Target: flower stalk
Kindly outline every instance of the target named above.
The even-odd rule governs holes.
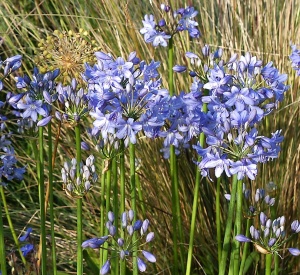
[[[82,197],[78,197],[80,198],[77,198],[77,275],[82,275],[83,273],[83,253],[81,245],[82,243]],[[75,124],[76,154],[76,172],[77,178],[80,177],[80,173],[81,153],[81,143],[80,128],[79,124]]]

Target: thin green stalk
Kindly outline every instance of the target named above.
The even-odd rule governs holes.
[[[143,216],[145,216],[145,207],[143,197],[140,181],[139,176],[137,173],[135,179],[136,180],[136,184],[138,192],[138,195],[139,201],[142,211]]]
[[[173,274],[178,274],[178,234],[180,239],[181,243],[183,243],[183,234],[181,222],[180,209],[179,197],[178,178],[177,163],[174,146],[171,145],[170,150],[170,168],[172,191],[172,216],[173,238]],[[170,97],[174,95],[174,79],[173,75],[174,57],[174,50],[173,37],[170,37],[168,44],[168,80]],[[181,253],[181,266],[183,271],[184,266],[183,261],[184,254],[183,252],[183,248],[181,245],[180,249]]]
[[[238,184],[237,189],[236,209],[235,218],[234,230],[234,234],[235,236],[241,233],[242,219],[242,213],[243,193],[243,187],[242,182],[240,179],[237,184]],[[233,256],[233,274],[237,274],[239,269],[240,259],[240,242],[234,239],[234,247],[232,252]]]
[[[111,180],[112,164],[112,160],[108,160],[108,165],[106,173],[106,178],[105,185],[106,195],[105,199],[106,203],[105,205],[106,215],[110,210],[110,205],[111,187]],[[104,247],[102,254],[103,254],[103,260],[102,265],[107,261],[108,257],[108,244],[109,243],[105,242],[103,247]],[[105,231],[105,235],[108,235],[108,230],[106,227]]]
[[[6,255],[5,246],[4,237],[3,232],[4,234],[3,227],[2,210],[2,202],[0,199],[0,268],[1,270],[3,275],[7,275],[6,262]],[[1,190],[3,190],[3,188],[4,187],[0,186]]]
[[[194,234],[196,222],[196,217],[198,205],[199,190],[200,182],[200,171],[197,167],[196,172],[195,185],[194,192],[193,205],[192,216],[190,232],[189,246],[188,251],[188,255],[186,269],[186,275],[189,275],[191,272],[191,267],[193,252]],[[201,147],[204,148],[205,142],[205,134],[201,133],[199,137],[199,142]],[[207,104],[204,104],[202,108],[203,112],[207,112]],[[199,156],[198,161],[202,160]]]
[[[265,275],[271,275],[271,271],[272,259],[272,254],[266,254],[265,257]]]
[[[52,261],[52,269],[53,275],[57,275],[56,258],[56,244],[55,240],[54,221],[54,216],[53,195],[53,167],[55,162],[53,161],[52,163],[52,136],[51,121],[48,125],[48,158],[49,160],[48,164],[48,168],[49,176],[48,174],[49,182],[49,206],[50,216],[51,236],[51,241]]]
[[[122,140],[121,143],[120,162],[120,213],[126,212],[125,211],[125,167],[124,148],[124,144]],[[125,262],[124,260],[120,260],[120,275],[122,275],[126,273],[126,267]],[[121,238],[125,239],[124,238],[124,232],[125,231],[121,230]]]
[[[274,254],[274,258],[275,266],[273,274],[276,275],[280,274],[279,273],[279,256],[276,254]]]
[[[77,198],[77,275],[82,275],[83,273],[83,253],[81,245],[82,243],[82,198]],[[76,173],[77,177],[80,177],[80,172],[81,152],[81,143],[80,130],[80,126],[77,124],[75,127],[76,150],[76,162],[77,160]]]
[[[221,262],[219,266],[219,275],[224,275],[226,271],[226,268],[227,258],[230,248],[231,238],[232,228],[232,224],[234,213],[236,200],[237,184],[238,186],[237,174],[233,175],[232,184],[231,196],[229,206],[227,217],[225,232],[224,237],[222,252]]]
[[[100,236],[104,236],[105,220],[105,176],[106,162],[107,162],[106,160],[102,162],[102,169],[101,182],[100,203]],[[102,267],[103,259],[103,254],[104,253],[100,252],[100,268]]]
[[[193,205],[192,216],[191,225],[189,242],[188,255],[186,269],[186,275],[190,275],[191,273],[191,267],[193,252],[193,247],[195,230],[196,218],[198,202],[199,193],[200,179],[200,172],[198,168],[197,167],[196,175],[194,191]]]
[[[175,154],[175,147],[171,145],[170,150],[170,155],[171,175],[171,179],[172,187],[171,185],[172,191],[172,220],[173,234],[172,238],[173,242],[173,265],[172,274],[176,275],[177,273],[178,275],[178,237],[177,233],[178,223],[176,212],[177,208],[176,206],[176,202],[175,197],[176,199],[174,184],[174,166],[175,160],[174,162]]]
[[[20,244],[17,236],[15,232],[14,228],[9,212],[7,204],[3,186],[0,186],[0,188],[1,198],[3,202],[3,206],[6,214],[6,216],[10,229],[12,235],[16,246],[18,250],[23,264],[26,265],[26,261],[20,248]]]
[[[243,272],[248,253],[248,249],[250,244],[249,242],[245,242],[244,244],[242,257],[239,273],[239,275],[243,275],[244,274]],[[249,232],[251,219],[248,218],[247,220],[246,229],[246,237],[249,237],[250,235],[250,230]]]
[[[38,133],[39,137],[39,153],[38,166],[37,164],[38,169],[39,189],[39,194],[40,214],[41,218],[40,221],[41,239],[40,243],[41,251],[41,257],[42,275],[46,275],[47,273],[47,260],[46,239],[46,229],[45,222],[46,224],[45,199],[45,194],[44,173],[44,152],[43,131],[43,127],[39,127]]]
[[[119,225],[119,190],[118,185],[117,166],[117,162],[115,156],[112,160],[112,165],[113,185],[113,212],[115,216],[115,219],[114,224],[117,229]],[[119,263],[118,265],[119,258],[117,252],[118,251],[114,251],[112,255],[112,261],[113,268],[114,268],[112,273],[114,274],[118,274],[119,272]]]
[[[220,188],[221,178],[220,176],[217,180],[216,198],[216,221],[217,233],[218,251],[218,263],[220,266],[222,255],[222,249],[221,232],[221,223],[220,216],[221,218],[220,203]]]
[[[135,172],[135,145],[131,143],[129,144],[130,158],[130,185],[131,191],[130,189],[131,199],[131,208],[134,212],[134,220],[136,220],[136,193]],[[137,260],[137,248],[136,246],[137,238],[136,234],[133,234],[132,238],[133,248],[133,275],[137,275],[138,273]]]

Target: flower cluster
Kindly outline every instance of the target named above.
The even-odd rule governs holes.
[[[12,146],[10,138],[11,138],[11,133],[6,133],[6,123],[7,118],[1,111],[0,120],[0,150],[1,154],[0,159],[0,185],[4,185],[7,184],[3,181],[3,177],[4,178],[9,181],[14,180],[12,179],[22,180],[23,176],[25,172],[25,168],[19,168],[16,166],[17,160],[15,156],[14,149]],[[12,57],[8,58],[4,61],[0,61],[0,69],[4,68],[3,69],[3,74],[0,80],[0,91],[4,89],[3,80],[16,70],[21,66],[21,55],[17,55]],[[5,103],[0,100],[0,110],[2,109]]]
[[[291,225],[291,234],[288,238],[285,228],[285,217],[283,216],[277,218],[273,220],[273,221],[266,216],[264,212],[260,212],[260,226],[257,230],[253,225],[250,228],[250,232],[251,238],[241,234],[237,235],[235,239],[240,242],[252,242],[258,251],[263,254],[278,254],[278,251],[282,250],[284,245],[291,239],[293,235],[300,232],[300,224],[298,220],[293,221]],[[296,248],[287,248],[292,255],[296,256],[300,255],[300,250]]]
[[[292,52],[290,56],[290,59],[292,63],[292,67],[295,71],[296,69],[297,76],[299,76],[300,74],[300,50],[296,48],[298,47],[296,45],[292,45],[291,48],[292,48]]]
[[[243,193],[245,200],[245,202],[247,207],[245,211],[244,212],[244,216],[248,218],[252,218],[258,215],[264,208],[272,206],[275,204],[275,198],[274,198],[267,194],[267,193],[264,189],[258,188],[255,193],[254,198],[251,198],[251,193],[250,189],[247,189],[245,184],[243,182]],[[225,194],[225,198],[230,201],[231,196],[230,194]]]
[[[14,113],[24,119],[28,119],[30,118],[33,122],[37,122],[37,126],[44,126],[48,124],[52,117],[51,114],[52,109],[51,105],[57,98],[55,91],[55,80],[59,74],[59,70],[50,71],[42,75],[37,68],[34,68],[32,79],[31,79],[26,75],[23,77],[16,77],[17,83],[17,88],[26,91],[19,94],[11,96],[8,101],[13,107],[19,111]],[[40,116],[39,122],[37,121]],[[24,110],[23,112],[20,110]]]
[[[152,43],[154,47],[160,46],[166,47],[168,43],[166,42],[175,34],[184,31],[188,31],[191,38],[196,38],[200,37],[200,33],[198,29],[197,30],[198,23],[192,19],[199,13],[192,7],[180,8],[173,13],[169,5],[162,4],[161,7],[162,12],[166,17],[161,19],[156,23],[153,15],[145,15],[143,22],[143,27],[139,32],[144,35],[144,39],[146,43]]]
[[[284,83],[288,76],[279,73],[270,61],[264,68],[261,61],[247,53],[239,58],[234,54],[227,63],[222,58],[222,50],[211,53],[209,47],[205,46],[202,50],[203,56],[208,62],[203,65],[199,56],[193,53],[186,54],[194,68],[189,74],[202,84],[201,90],[206,94],[200,97],[201,105],[206,105],[208,112],[202,112],[201,119],[201,130],[206,136],[206,142],[208,146],[204,149],[199,145],[193,147],[202,158],[197,164],[203,176],[209,176],[209,169],[214,168],[216,177],[220,177],[224,171],[228,177],[237,173],[239,181],[246,176],[253,181],[257,174],[257,164],[277,158],[283,138],[280,131],[273,132],[270,137],[260,136],[257,127],[264,117],[271,113],[283,99],[285,91],[289,88]]]
[[[165,122],[168,112],[166,104],[170,97],[166,89],[161,88],[161,80],[157,71],[160,63],[153,61],[149,64],[144,61],[140,61],[135,52],[131,52],[126,62],[122,57],[114,58],[110,55],[102,52],[95,52],[98,63],[92,67],[87,64],[84,77],[89,83],[87,96],[92,110],[90,114],[94,119],[92,134],[95,136],[101,136],[104,140],[104,144],[108,140],[123,140],[126,147],[130,141],[134,145],[137,140],[137,135],[142,129],[147,136],[153,138],[158,136],[157,134]]]
[[[144,221],[140,220],[133,221],[134,216],[134,212],[130,209],[128,212],[124,212],[121,216],[121,228],[119,233],[118,229],[114,225],[115,218],[113,213],[111,212],[108,213],[108,220],[106,224],[109,233],[108,235],[97,238],[88,239],[81,244],[84,249],[89,247],[95,249],[100,248],[104,243],[108,243],[108,250],[117,252],[121,260],[129,261],[129,259],[133,260],[132,256],[134,251],[140,252],[144,257],[148,261],[153,263],[157,261],[154,255],[148,251],[140,248],[151,242],[154,238],[154,233],[150,232],[146,234],[149,224],[149,220],[145,219]],[[138,269],[143,273],[146,269],[146,263],[141,257],[137,257],[137,259],[133,259],[137,261]],[[110,270],[111,266],[109,258],[102,267],[99,274],[107,274]],[[132,239],[134,234],[139,235],[137,243],[133,243]],[[145,237],[145,241],[142,242],[142,238]],[[122,233],[124,237],[121,237]]]
[[[77,83],[76,79],[72,79],[71,85],[63,86],[61,83],[57,85],[56,91],[59,105],[58,109],[55,113],[55,115],[58,120],[66,122],[72,124],[70,125],[76,124],[85,116],[87,115],[89,110],[88,105],[88,100],[83,88],[77,88]]]
[[[61,170],[62,178],[64,184],[64,188],[67,194],[71,197],[75,197],[80,198],[86,194],[91,188],[92,184],[96,182],[98,177],[95,171],[94,156],[90,155],[86,160],[86,164],[80,163],[80,175],[76,177],[77,162],[74,157],[70,162],[64,162],[64,166]]]

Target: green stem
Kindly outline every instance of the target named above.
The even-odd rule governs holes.
[[[279,273],[279,256],[276,254],[274,254],[274,263],[275,261],[274,275],[278,275]]]
[[[131,143],[129,144],[130,158],[130,174],[131,202],[131,209],[133,210],[134,214],[134,219],[135,221],[137,216],[136,213],[136,209],[137,211],[136,204],[136,193],[135,172],[135,145]],[[137,260],[137,245],[136,247],[137,238],[136,234],[133,234],[132,238],[133,248],[133,275],[137,275],[138,273]]]
[[[135,179],[136,180],[136,184],[138,192],[139,201],[142,211],[143,217],[144,217],[146,212],[145,211],[145,207],[143,197],[141,185],[139,178],[139,176],[137,173]]]
[[[240,267],[239,274],[239,275],[243,275],[244,274],[243,272],[248,253],[248,249],[250,244],[249,242],[245,242],[244,245],[243,249],[243,253]],[[248,218],[247,220],[246,229],[246,237],[249,237],[250,235],[250,230],[249,232],[251,219]]]
[[[191,272],[191,267],[193,252],[194,234],[196,222],[196,217],[198,205],[199,190],[200,184],[200,171],[197,167],[196,170],[196,174],[195,183],[194,194],[193,205],[192,216],[190,232],[189,246],[188,251],[188,255],[186,269],[186,275],[189,275]],[[205,142],[205,137],[204,133],[201,133],[199,137],[199,143],[202,148],[204,148]],[[207,104],[203,104],[202,108],[203,112],[207,112]],[[200,156],[198,159],[199,163],[201,159],[201,157]],[[218,243],[219,245],[219,240]]]
[[[173,270],[173,274],[178,274],[178,234],[181,243],[183,243],[183,233],[181,221],[180,210],[178,179],[177,161],[175,153],[175,149],[174,146],[171,146],[170,151],[170,166],[172,190],[172,225],[174,230],[173,233],[173,262],[174,266]],[[174,50],[173,37],[170,37],[168,44],[168,80],[170,97],[174,95],[174,78],[173,74],[174,58]],[[183,248],[184,247],[180,246],[180,250],[181,254],[180,260],[182,271],[184,268],[184,255]],[[175,228],[177,229],[175,233]]]
[[[7,275],[6,262],[6,255],[5,246],[4,237],[3,232],[4,234],[3,227],[2,210],[2,202],[0,199],[0,268],[2,272],[3,275]],[[0,186],[0,187],[3,193],[3,186]]]
[[[100,236],[104,236],[104,232],[105,224],[104,226],[105,218],[105,173],[106,165],[107,161],[105,159],[102,163],[102,167],[101,184],[100,201],[101,199],[100,206]],[[100,270],[103,264],[103,254],[104,253],[100,252]]]
[[[197,167],[196,175],[194,191],[193,206],[191,223],[190,234],[189,242],[188,255],[186,269],[186,275],[190,275],[191,273],[191,266],[193,253],[193,249],[194,237],[195,232],[196,218],[198,203],[199,192],[200,180],[200,172],[198,168]]]
[[[228,212],[224,237],[222,252],[221,262],[219,266],[219,275],[224,275],[226,270],[227,257],[230,249],[231,237],[232,228],[232,224],[236,200],[237,185],[238,185],[237,174],[233,175],[232,186],[231,195]]]
[[[77,275],[82,275],[83,273],[83,253],[81,245],[82,243],[82,198],[77,198]],[[76,173],[77,177],[80,177],[80,173],[81,153],[81,143],[80,130],[80,126],[77,124],[75,127],[76,150],[76,160],[77,164],[76,169]]]
[[[112,165],[113,185],[113,212],[115,216],[114,224],[117,229],[119,225],[119,216],[120,218],[119,211],[119,193],[118,184],[117,167],[117,163],[116,158],[115,156],[112,160]],[[119,259],[117,251],[113,251],[112,255],[113,267],[114,268],[112,273],[114,274],[118,274],[119,272],[119,265],[118,263]]]
[[[272,259],[272,254],[266,254],[265,257],[265,275],[271,275],[271,271]]]
[[[234,234],[235,236],[241,233],[242,219],[242,213],[243,193],[243,187],[242,182],[240,179],[237,184],[237,191],[236,208],[235,221],[234,230]],[[240,242],[234,239],[234,247],[232,252],[233,256],[233,274],[237,274],[239,269],[240,259]]]
[[[124,148],[124,144],[122,140],[121,143],[120,162],[120,213],[126,212],[125,211],[125,167]],[[124,260],[120,260],[120,275],[122,275],[126,273],[126,267],[125,262]],[[121,238],[123,238],[124,240],[125,235],[123,230],[121,230]]]
[[[111,187],[111,180],[112,164],[112,160],[108,160],[108,167],[106,173],[106,180],[105,184],[106,196],[105,200],[106,202],[105,208],[106,212],[106,216],[110,210],[110,205]],[[109,243],[105,242],[103,247],[104,247],[102,254],[103,254],[103,260],[102,265],[107,261],[108,257],[108,244]],[[107,227],[105,230],[105,235],[109,235]]]
[[[218,263],[220,266],[222,255],[222,249],[221,232],[221,223],[220,216],[221,218],[220,203],[220,188],[221,178],[220,176],[217,180],[216,200],[216,221],[217,233],[218,251]]]
[[[41,218],[40,222],[41,232],[41,240],[40,244],[41,250],[41,259],[42,271],[42,275],[46,275],[47,273],[47,260],[46,239],[46,229],[45,222],[46,224],[45,205],[45,194],[44,173],[44,152],[43,131],[43,127],[39,127],[38,129],[39,137],[39,153],[38,166],[37,164],[38,169],[39,189],[39,194],[40,214]]]
[[[175,147],[171,145],[170,150],[170,151],[171,179],[172,187],[171,185],[172,191],[172,220],[173,234],[172,238],[173,242],[173,269],[172,274],[176,275],[177,273],[178,275],[178,239],[177,230],[174,230],[178,228],[178,222],[176,212],[177,209],[176,204],[176,188],[174,182],[174,167],[175,159],[174,161],[175,155]]]
[[[51,236],[51,240],[52,260],[52,269],[53,275],[57,275],[56,258],[56,244],[55,240],[54,221],[54,215],[53,194],[53,167],[55,162],[53,161],[52,163],[52,134],[51,123],[49,123],[48,126],[48,156],[49,162],[48,160],[49,184],[49,206],[50,216]]]
[[[5,209],[6,216],[10,229],[12,235],[16,246],[18,250],[23,264],[26,265],[26,261],[20,248],[20,244],[16,234],[14,228],[9,212],[6,199],[4,192],[4,190],[3,186],[0,186],[1,200],[2,198],[3,203],[4,211]]]

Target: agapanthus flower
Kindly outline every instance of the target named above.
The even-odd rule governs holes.
[[[108,247],[103,249],[106,249],[110,252],[116,252],[119,256],[121,261],[137,261],[137,265],[138,269],[142,272],[146,271],[147,266],[146,265],[145,260],[152,263],[156,262],[156,257],[152,253],[147,250],[145,250],[145,246],[154,239],[154,233],[152,232],[147,233],[149,225],[149,220],[145,219],[144,221],[140,220],[134,221],[134,213],[131,209],[127,212],[123,212],[121,216],[120,224],[120,228],[118,230],[114,224],[115,218],[113,212],[108,212],[108,220],[106,224],[108,235],[98,238],[94,238],[86,240],[82,243],[82,247],[85,248],[89,247],[94,249],[99,248],[101,249],[104,243],[109,243]],[[110,255],[109,258],[100,269],[100,274],[106,274],[110,272]],[[137,258],[133,258],[133,252],[137,252],[141,254]],[[132,240],[133,235],[137,235],[137,240],[134,244]],[[124,238],[120,236],[122,231],[124,235]]]
[[[0,108],[1,112],[0,119],[0,176],[0,185],[4,186],[7,184],[6,180],[10,181],[14,179],[18,180],[22,180],[25,172],[25,167],[20,167],[22,168],[17,167],[17,160],[12,143],[10,139],[11,137],[11,133],[6,131],[6,126],[7,118],[4,114],[3,110],[5,103],[0,100]],[[22,57],[19,55],[10,57],[4,61],[0,61],[0,69],[2,69],[4,64],[3,75],[2,80],[6,78],[10,74],[16,70],[21,66],[21,61]],[[3,83],[4,82],[0,81],[0,91],[4,88]],[[6,94],[8,100],[10,97],[11,93],[10,92]]]
[[[198,100],[208,108],[206,113],[195,110],[193,115],[201,118],[198,122],[198,133],[203,132],[206,136],[206,143],[208,147],[204,150],[198,145],[194,147],[203,160],[196,163],[204,176],[209,176],[210,169],[214,169],[218,178],[225,171],[228,177],[236,174],[240,181],[246,177],[252,180],[256,179],[258,163],[264,163],[278,157],[282,140],[281,131],[277,131],[270,137],[259,135],[258,126],[261,121],[274,110],[283,99],[284,94],[289,87],[285,85],[286,75],[279,72],[271,62],[263,67],[262,62],[248,53],[239,58],[235,54],[227,62],[222,59],[222,51],[211,52],[207,44],[201,51],[208,63],[197,63],[201,58],[196,54],[190,52],[185,55],[190,59],[194,79],[198,79],[201,84],[201,93],[206,93]]]
[[[13,72],[20,68],[22,59],[22,56],[20,55],[14,55],[16,56],[9,57],[5,60],[4,61],[0,61],[0,69],[3,65],[5,66],[3,72],[4,77],[6,77]]]
[[[65,162],[63,167],[61,170],[62,180],[64,185],[64,189],[69,197],[73,197],[80,198],[86,194],[92,187],[92,185],[97,181],[98,177],[97,173],[95,172],[94,157],[92,154],[86,160],[85,164],[80,163],[80,173],[77,177],[77,162],[75,158],[68,162]]]
[[[263,254],[276,254],[280,256],[279,251],[281,251],[285,248],[286,244],[293,236],[293,235],[298,233],[299,231],[295,230],[296,228],[297,220],[292,222],[291,229],[291,233],[289,237],[285,228],[285,217],[283,216],[277,218],[272,221],[270,218],[268,218],[264,212],[261,212],[259,220],[260,224],[260,228],[256,228],[252,225],[249,230],[250,236],[248,237],[244,235],[240,234],[234,237],[238,242],[252,242],[257,250],[259,252]],[[296,256],[300,255],[300,253],[298,253],[299,249],[295,248],[288,248],[288,250],[292,255]]]
[[[72,79],[71,85],[64,86],[60,83],[56,88],[59,105],[55,114],[56,118],[61,121],[68,123],[71,125],[75,125],[87,115],[89,111],[88,103],[88,99],[86,94],[83,88],[78,88],[78,84],[76,79]]]
[[[167,5],[163,5],[161,9],[166,12],[167,20],[161,18],[157,23],[153,15],[145,15],[143,22],[143,28],[141,28],[140,33],[144,35],[144,39],[146,43],[152,43],[155,48],[160,45],[164,47],[168,46],[168,40],[174,35],[179,32],[188,31],[191,38],[200,38],[200,33],[197,28],[198,24],[194,19],[198,12],[192,7],[182,8],[179,9],[174,12],[169,12],[171,8]]]
[[[23,236],[22,235],[19,239],[20,242],[27,242],[27,244],[26,244],[21,247],[21,251],[22,251],[24,257],[25,257],[29,254],[33,252],[34,252],[34,245],[30,237],[31,231],[32,233],[32,228],[28,228]]]
[[[298,77],[300,74],[300,51],[297,47],[297,45],[291,45],[292,51],[291,55],[289,56],[292,63],[292,67],[296,72]]]
[[[243,210],[244,214],[244,216],[248,218],[252,218],[256,216],[267,208],[273,206],[275,203],[275,198],[271,197],[265,190],[265,189],[260,188],[256,189],[254,196],[251,196],[251,190],[246,188],[246,184],[244,182],[243,184],[244,205],[245,206]],[[231,195],[231,194],[225,194],[225,198],[230,201]]]
[[[55,90],[56,85],[55,80],[59,74],[59,70],[50,71],[42,75],[37,68],[35,68],[31,79],[26,75],[23,77],[16,77],[17,82],[16,87],[25,91],[20,94],[12,95],[8,101],[15,109],[19,111],[18,115],[25,119],[30,118],[33,122],[37,122],[38,119],[43,121],[38,122],[38,126],[44,126],[48,124],[52,118],[51,114],[53,102],[57,99],[57,96]]]
[[[95,52],[98,63],[92,67],[87,64],[84,77],[88,83],[88,92],[87,97],[89,101],[90,115],[95,119],[93,123],[94,128],[92,129],[91,134],[104,139],[106,144],[108,138],[114,137],[117,140],[123,140],[126,147],[130,142],[134,144],[137,142],[137,134],[143,130],[147,133],[150,138],[158,137],[159,133],[162,128],[168,115],[167,105],[170,98],[168,90],[162,88],[159,76],[157,69],[161,63],[153,61],[148,64],[144,61],[140,61],[135,52],[129,54],[127,61],[120,57],[115,58],[109,54],[101,52]],[[155,136],[150,132],[157,132]]]

